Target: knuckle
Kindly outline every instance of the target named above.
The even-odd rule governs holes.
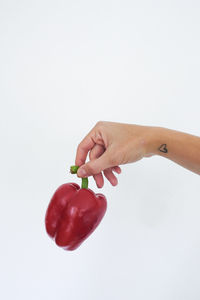
[[[103,121],[99,121],[96,123],[96,127],[102,127],[103,126],[105,122]]]

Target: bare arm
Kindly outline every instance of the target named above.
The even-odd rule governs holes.
[[[104,183],[103,175],[109,180],[112,185],[117,185],[117,179],[114,172],[120,174],[121,170],[119,165],[135,162],[145,157],[150,157],[154,155],[158,155],[167,158],[188,169],[200,175],[200,137],[185,133],[165,128],[159,127],[143,126],[139,125],[110,122],[101,121],[96,124],[83,140],[82,140],[77,149],[75,164],[79,166],[78,175],[80,177],[87,177],[92,175],[94,178],[98,187],[102,187]],[[86,162],[88,152],[90,161]]]
[[[154,139],[152,136],[152,146],[153,154],[158,155],[165,157],[190,170],[200,175],[200,137],[185,133],[173,130],[158,127],[153,129],[154,133]]]

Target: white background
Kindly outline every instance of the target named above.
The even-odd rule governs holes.
[[[44,223],[45,212],[51,197],[57,187],[65,182],[80,181],[77,177],[69,174],[69,168],[74,162],[77,145],[98,120],[102,120],[149,125],[161,126],[200,135],[199,105],[200,95],[200,6],[199,1],[144,1],[112,0],[92,1],[58,1],[41,0],[29,1],[0,0],[0,93],[1,153],[0,157],[1,187],[0,228],[1,239],[0,258],[0,299],[31,300],[55,299],[110,300],[132,299],[139,300],[171,300],[200,299],[200,217],[199,176],[161,157],[146,158],[137,163],[123,166],[117,187],[112,187],[107,181],[100,191],[106,195],[108,202],[108,210],[102,222],[95,232],[75,252],[67,252],[56,246],[46,234]],[[92,177],[89,185],[95,192],[99,192]]]

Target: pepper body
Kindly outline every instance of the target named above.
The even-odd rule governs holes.
[[[106,211],[107,207],[107,203],[106,199],[104,195],[99,193],[95,194],[91,189],[87,188],[80,188],[79,184],[73,183],[65,183],[58,188],[55,192],[50,202],[46,213],[45,220],[46,230],[49,235],[55,242],[59,246],[66,250],[74,250],[79,247],[84,240],[94,231],[101,221]]]

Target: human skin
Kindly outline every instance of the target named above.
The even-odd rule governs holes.
[[[120,174],[121,170],[120,165],[131,163],[135,162],[145,157],[149,157],[157,155],[167,158],[184,167],[200,175],[200,137],[182,132],[161,127],[147,126],[103,121],[99,121],[79,144],[77,148],[75,164],[79,166],[78,173],[77,172],[78,177],[84,177],[93,176],[96,182],[97,187],[103,187],[104,181],[103,174],[113,186],[116,186],[118,182],[114,172]],[[88,152],[90,161],[86,162]]]

